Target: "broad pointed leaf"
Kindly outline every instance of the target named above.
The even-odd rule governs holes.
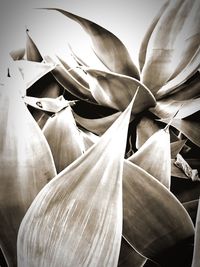
[[[131,156],[131,157],[127,159],[133,163],[134,163],[142,168],[158,180],[163,184],[169,189],[170,188],[171,176],[171,161],[170,142],[170,138],[169,131],[164,129],[165,130],[162,129],[153,134],[139,149],[136,153]]]
[[[146,86],[135,79],[127,76],[115,73],[98,70],[94,69],[86,68],[86,72],[87,72],[90,79],[88,79],[90,87],[91,92],[96,101],[101,104],[107,106],[114,108],[118,110],[123,111],[127,107],[134,95],[138,88],[138,92],[137,97],[134,103],[132,113],[136,114],[150,107],[155,106],[155,99],[151,93]]]
[[[9,266],[16,266],[16,245],[18,229],[22,219],[33,200],[37,194],[48,181],[53,178],[56,174],[54,163],[49,147],[45,139],[38,126],[29,112],[26,107],[16,89],[5,86],[5,88],[1,86],[0,89],[0,107],[1,111],[0,124],[0,175],[0,229],[0,243],[7,260]]]
[[[44,136],[45,136],[51,149],[55,164],[58,173],[62,171],[66,167],[72,163],[77,158],[82,155],[85,149],[83,140],[81,135],[77,127],[73,116],[70,107],[68,106],[48,119],[43,129]]]
[[[138,69],[132,61],[127,49],[121,41],[113,34],[104,28],[93,22],[79,16],[73,14],[64,10],[56,8],[45,8],[48,10],[55,10],[61,13],[71,19],[79,23],[90,37],[92,42],[94,51],[97,56],[111,71],[119,73],[133,77],[139,80],[139,76]]]
[[[165,255],[164,252],[171,249],[175,249],[175,245],[181,245],[184,240],[194,235],[194,228],[191,219],[181,204],[174,196],[174,195],[152,176],[136,165],[124,159],[123,184],[123,235],[137,251],[148,258],[155,260],[158,259],[159,254]],[[177,263],[182,258],[176,258]]]
[[[32,39],[29,34],[29,30],[27,28],[26,33],[26,57],[28,61],[30,61],[41,62],[43,59],[36,45]]]
[[[117,266],[121,240],[122,228],[122,173],[123,163],[128,127],[132,106],[132,102],[131,104],[100,140],[97,144],[93,146],[82,156],[75,161],[64,170],[44,188],[40,192],[35,199],[25,216],[20,227],[18,238],[18,266],[65,266]]]

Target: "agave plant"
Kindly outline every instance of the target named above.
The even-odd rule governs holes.
[[[199,244],[199,211],[198,207],[200,191],[199,177],[200,163],[199,153],[200,141],[200,123],[199,119],[200,97],[200,76],[199,72],[200,58],[200,0],[171,0],[164,4],[150,25],[142,41],[138,57],[139,61],[139,70],[132,59],[127,49],[121,40],[108,30],[93,22],[64,10],[56,8],[43,8],[44,12],[58,12],[81,26],[91,40],[93,52],[102,65],[103,69],[88,65],[71,47],[73,66],[64,58],[59,55],[49,56],[32,37],[30,31],[26,31],[27,37],[26,48],[10,52],[13,60],[9,66],[9,76],[4,83],[10,93],[14,84],[18,86],[12,99],[10,94],[5,94],[2,85],[1,100],[9,102],[9,107],[2,108],[2,115],[1,147],[3,152],[1,157],[2,169],[1,180],[3,196],[0,210],[3,233],[0,237],[1,248],[8,266],[92,266],[125,266],[169,266],[195,267],[200,265]],[[12,130],[18,150],[11,147],[12,128],[15,109],[14,100],[20,106],[21,118],[16,121],[25,127],[24,140],[31,139],[22,146],[22,138],[20,131]],[[41,147],[39,153],[40,157],[35,155],[31,167],[28,163],[35,147],[34,138]],[[45,173],[42,171],[40,163],[43,157]],[[9,122],[10,127],[8,138],[5,134]],[[38,180],[38,187],[33,189],[33,184]],[[13,193],[13,202],[8,198]],[[30,192],[30,200],[25,199]],[[26,177],[32,177],[30,182]],[[11,84],[10,80],[17,82]],[[24,187],[27,192],[23,193]]]

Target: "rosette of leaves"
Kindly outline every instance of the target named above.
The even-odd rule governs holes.
[[[102,136],[124,111],[134,97],[126,144],[125,159],[122,163],[122,151],[118,148],[116,158],[124,168],[122,177],[123,191],[123,219],[123,224],[121,250],[119,255],[119,233],[115,248],[116,255],[110,255],[110,260],[116,265],[119,256],[118,266],[147,266],[151,265],[172,266],[191,266],[193,247],[193,236],[200,189],[198,173],[200,169],[199,149],[200,143],[200,123],[199,119],[200,97],[200,76],[199,72],[200,56],[200,2],[196,0],[172,0],[165,3],[149,26],[141,44],[138,57],[139,61],[139,69],[134,63],[125,46],[113,33],[93,22],[64,10],[53,8],[47,8],[45,12],[59,12],[80,25],[91,39],[92,48],[96,56],[104,65],[104,69],[98,69],[94,66],[89,66],[77,55],[72,51],[72,56],[78,68],[72,68],[68,62],[60,57],[56,57],[56,64],[44,51],[40,51],[40,44],[35,43],[27,30],[27,41],[25,50],[15,51],[11,53],[16,65],[23,77],[27,95],[24,100],[33,116],[42,129],[51,114],[61,117],[61,111],[67,108],[71,100],[78,100],[71,106],[75,121],[71,117],[70,132],[84,131],[84,138],[81,137],[81,143],[87,142],[85,150],[97,143],[89,152],[82,151],[67,168],[62,171],[56,180],[42,190],[25,216],[20,230],[19,241],[19,263],[30,261],[34,267],[34,258],[40,245],[41,232],[37,228],[37,222],[42,225],[48,217],[43,221],[41,214],[37,215],[37,208],[41,200],[46,210],[46,216],[53,216],[47,205],[52,202],[59,215],[63,208],[62,203],[67,203],[65,197],[57,206],[52,195],[60,193],[52,185],[58,182],[62,195],[74,193],[63,190],[61,180],[65,185],[64,179],[66,174],[71,173],[74,165],[82,171],[81,180],[86,178],[88,172],[91,177],[101,173],[101,165],[97,159],[97,165],[92,161],[91,175],[89,170],[91,162],[87,162],[87,155],[94,152],[94,159],[97,154],[95,147],[101,147]],[[68,242],[59,245],[59,251],[52,260],[56,263],[66,264],[65,260],[60,258],[61,249],[65,250]],[[30,223],[29,218],[34,221],[34,216],[37,217],[34,235],[26,233],[26,223]],[[41,255],[49,255],[50,258],[37,258],[38,262],[49,264],[52,254],[46,251],[45,244],[41,249]],[[63,115],[56,134],[62,138],[60,133],[65,133],[65,119]],[[69,150],[69,154],[77,149],[80,137],[78,133],[78,142],[74,139]],[[39,71],[31,77],[25,74],[30,73],[29,68],[40,66]],[[89,251],[87,259],[94,263],[88,242],[85,251]],[[193,266],[197,266],[198,258],[198,251],[195,247]],[[62,150],[64,146],[62,140],[56,144],[56,151]],[[108,155],[101,158],[105,168]],[[53,235],[57,235],[55,222],[52,231]],[[199,236],[195,235],[195,246],[199,243]],[[73,257],[74,253],[69,254],[71,262],[76,262]],[[23,252],[28,250],[27,258],[23,259]],[[67,102],[59,101],[62,94]],[[100,231],[95,220],[96,232]],[[52,242],[50,236],[48,241],[53,249]],[[108,163],[109,169],[108,175],[111,175],[111,167]],[[108,242],[103,247],[111,247]],[[58,232],[61,240],[65,238]],[[59,229],[63,222],[59,220]],[[100,201],[95,199],[95,206]],[[69,211],[72,206],[69,201]],[[93,138],[94,134],[100,138]],[[81,183],[77,190],[81,190]],[[63,220],[67,228],[67,221]],[[111,136],[106,140],[112,140]],[[88,236],[82,237],[87,240]],[[107,257],[106,262],[110,263]],[[44,201],[47,196],[48,200]]]

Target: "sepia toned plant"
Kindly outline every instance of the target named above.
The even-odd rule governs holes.
[[[200,72],[200,0],[172,0],[165,3],[149,26],[141,43],[138,57],[139,67],[134,63],[125,45],[114,34],[92,21],[58,8],[42,8],[43,12],[54,12],[55,16],[59,13],[81,26],[91,40],[93,52],[103,67],[91,66],[71,49],[71,58],[73,65],[65,58],[59,55],[49,56],[32,37],[30,30],[26,30],[26,43],[24,49],[12,51],[8,69],[8,76],[0,83],[1,120],[0,141],[1,156],[0,195],[0,221],[1,227],[0,242],[2,254],[1,265],[24,267],[66,266],[73,267],[95,266],[120,267],[162,266],[167,267],[200,267],[199,238],[200,152]]]

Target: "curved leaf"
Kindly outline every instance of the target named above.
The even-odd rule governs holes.
[[[51,71],[56,67],[55,64],[40,63],[31,61],[21,60],[20,60],[15,61],[15,62],[21,73],[25,83],[27,89],[37,81],[45,75]]]
[[[190,140],[195,144],[200,147],[200,136],[199,134],[200,130],[200,126],[199,122],[191,120],[192,119],[178,119],[174,118],[170,124],[181,132]],[[167,118],[159,120],[163,122],[167,124],[172,120],[170,118]]]
[[[171,1],[164,12],[156,25],[154,30],[152,34],[148,45],[146,59],[144,67],[142,72],[142,76],[141,80],[152,92],[155,96],[158,90],[165,84],[173,72],[173,60],[177,53],[180,47],[176,47],[176,41],[178,34],[180,34],[181,30],[184,26],[184,23],[192,8],[193,4],[194,3],[189,0],[184,1],[180,0],[175,1]]]
[[[200,98],[196,98],[196,99],[187,100],[183,101],[178,101],[172,100],[170,99],[157,101],[157,103],[156,107],[150,109],[150,111],[156,115],[157,117],[162,118],[173,117],[174,114],[178,111],[176,118],[177,118],[181,119],[186,118],[200,110]]]
[[[62,171],[66,167],[69,165],[76,159],[83,154],[84,150],[85,150],[83,140],[78,130],[73,116],[71,112],[71,108],[67,107],[48,119],[43,129],[44,136],[45,136],[51,149],[55,164],[58,173]]]
[[[138,88],[138,92],[133,106],[132,114],[136,114],[156,104],[155,99],[149,90],[141,83],[137,80],[133,78],[123,75],[115,73],[98,70],[94,69],[86,68],[86,72],[87,72],[90,79],[88,79],[90,87],[91,92],[96,101],[101,104],[107,106],[114,108],[118,110],[123,111],[127,107],[137,90]]]
[[[92,266],[117,266],[121,240],[122,228],[122,175],[123,161],[130,115],[132,107],[132,102],[130,105],[114,124],[109,129],[96,145],[92,146],[89,150],[70,165],[40,191],[25,216],[20,227],[18,237],[18,266],[61,266]]]
[[[139,62],[140,70],[141,72],[145,63],[146,58],[147,48],[150,38],[160,18],[164,12],[169,3],[169,1],[166,1],[163,5],[158,12],[156,16],[152,21],[148,28],[148,29],[143,38],[142,42],[140,46],[139,55]]]
[[[139,149],[139,150],[130,157],[129,156],[128,160],[142,168],[158,180],[169,189],[170,188],[171,176],[171,161],[170,142],[170,138],[169,131],[164,129],[165,130],[161,129],[153,134]]]
[[[3,252],[6,257],[9,266],[16,266],[16,245],[18,229],[22,219],[31,203],[37,194],[48,181],[56,175],[53,159],[48,145],[38,126],[15,89],[6,86],[6,87],[0,87],[0,108],[2,116],[0,118],[1,127],[0,128],[0,170],[1,174],[0,179],[0,229],[0,241]]]
[[[73,114],[77,123],[86,129],[98,135],[102,135],[112,124],[116,119],[120,116],[121,112],[118,112],[108,116],[101,118],[96,119],[92,119],[84,118],[80,116],[74,112],[73,113]]]
[[[139,79],[139,74],[137,68],[132,61],[127,49],[121,41],[113,34],[99,25],[79,16],[73,14],[64,10],[56,8],[44,8],[50,10],[55,10],[61,13],[71,19],[79,23],[90,37],[92,42],[94,51],[97,56],[104,64],[109,69],[114,72],[120,73],[129,76]]]
[[[43,59],[39,51],[29,34],[29,30],[27,28],[26,33],[26,56],[28,61],[41,62]]]
[[[123,180],[123,235],[137,251],[148,258],[156,260],[159,254],[171,248],[172,249],[177,244],[182,244],[182,241],[194,235],[194,229],[193,224],[189,216],[181,204],[174,196],[174,195],[152,176],[136,165],[124,159]],[[176,262],[181,259],[176,258]]]
[[[200,26],[199,28],[200,20],[200,3],[198,0],[194,0],[192,1],[188,1],[192,8],[191,11],[188,15],[185,22],[181,32],[180,31],[179,37],[177,41],[177,45],[179,50],[179,54],[178,55],[180,59],[175,58],[176,62],[177,61],[176,65],[177,65],[169,80],[170,80],[176,77],[187,65],[197,50],[200,44]]]
[[[199,47],[194,55],[190,61],[184,69],[174,78],[167,83],[162,87],[161,87],[157,93],[156,97],[159,98],[167,95],[171,93],[179,86],[185,82],[193,75],[196,73],[200,65],[200,45]]]

